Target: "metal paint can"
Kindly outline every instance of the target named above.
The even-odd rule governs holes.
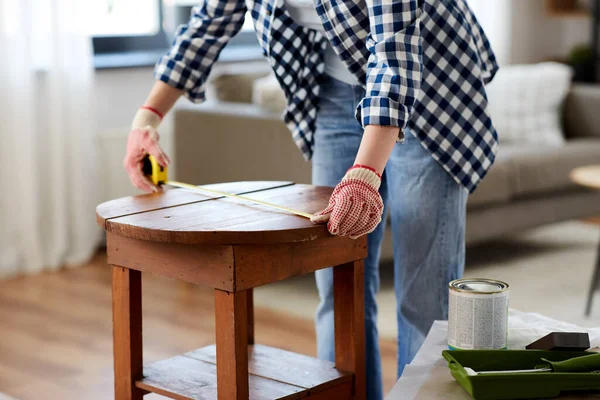
[[[507,327],[508,321],[509,287],[507,283],[491,279],[471,278],[465,278],[452,281],[449,285],[448,343],[449,349],[507,349]]]

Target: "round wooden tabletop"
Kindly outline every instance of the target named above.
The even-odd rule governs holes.
[[[571,179],[575,182],[583,186],[595,189],[600,189],[600,165],[593,165],[591,166],[581,167],[573,170],[570,175]]]
[[[108,232],[130,238],[164,243],[205,244],[257,244],[284,243],[313,240],[330,236],[325,225],[315,225],[305,218],[250,202],[232,198],[225,198],[183,189],[166,189],[164,192],[117,199],[99,205],[96,210],[98,223]],[[289,182],[257,182],[236,182],[208,185],[211,189],[234,194],[241,194],[247,197],[310,213],[314,213],[325,208],[333,189],[328,187],[317,187]]]

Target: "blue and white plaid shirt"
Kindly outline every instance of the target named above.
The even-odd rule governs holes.
[[[363,126],[376,125],[408,127],[456,181],[473,191],[493,162],[497,148],[497,137],[488,110],[484,85],[492,79],[498,68],[494,55],[483,31],[465,0],[315,0],[317,11],[323,22],[325,34],[296,24],[284,7],[284,0],[205,0],[193,10],[189,23],[179,28],[173,47],[158,63],[155,70],[155,77],[173,87],[184,90],[191,101],[204,101],[205,85],[210,71],[224,46],[242,27],[246,11],[250,11],[260,44],[287,98],[287,106],[283,118],[306,159],[311,159],[319,96],[319,84],[324,72],[324,51],[328,40],[348,68],[366,87],[366,95],[357,108],[356,117]]]

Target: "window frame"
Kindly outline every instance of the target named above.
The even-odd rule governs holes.
[[[169,36],[164,29],[164,12],[162,0],[155,0],[159,11],[159,24],[160,30],[154,35],[110,36],[93,36],[92,40],[94,55],[94,63],[96,69],[142,67],[152,67],[160,57],[168,51],[170,45]],[[262,58],[262,54],[255,32],[250,31],[240,32],[232,38],[220,55],[219,61],[230,62],[250,61]],[[192,6],[180,6],[188,8],[191,10]]]
[[[109,36],[92,36],[94,52],[94,54],[120,53],[127,52],[155,50],[168,47],[168,41],[167,36],[163,28],[163,22],[164,14],[162,6],[162,0],[155,0],[155,4],[158,8],[159,14],[159,31],[154,35]]]

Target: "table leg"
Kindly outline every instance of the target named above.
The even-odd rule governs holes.
[[[143,392],[135,386],[136,381],[142,379],[143,375],[142,330],[141,272],[114,265],[112,270],[113,314],[114,362],[115,400],[142,400]]]
[[[600,240],[599,242],[596,259],[596,263],[595,268],[591,282],[586,305],[585,316],[590,316],[593,298],[600,285]]]
[[[355,373],[354,390],[355,399],[364,400],[366,395],[365,346],[364,303],[364,271],[363,260],[334,267],[334,315],[335,337],[335,360],[336,368]]]
[[[246,295],[247,309],[248,341],[249,346],[254,344],[254,319],[253,296],[253,289],[248,289],[245,291]]]
[[[249,399],[248,370],[248,320],[247,315],[248,311],[247,302],[248,296],[245,291],[235,292],[230,292],[215,290],[216,343],[217,369],[217,388],[218,400]]]

